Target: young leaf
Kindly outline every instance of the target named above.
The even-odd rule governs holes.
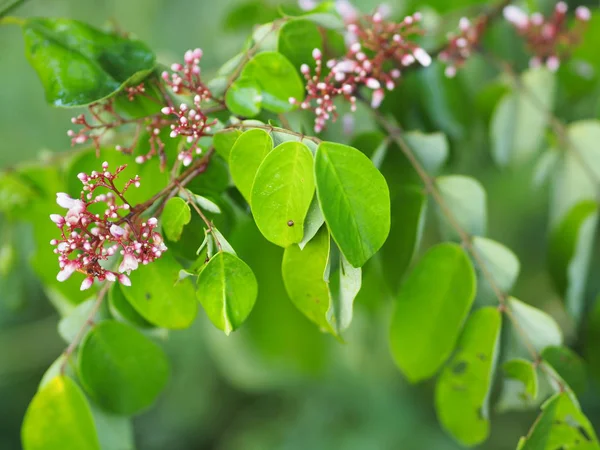
[[[128,415],[137,413],[151,405],[165,386],[169,373],[168,361],[162,349],[134,328],[121,322],[105,321],[94,327],[83,341],[79,352],[78,371],[82,384],[86,390],[102,408],[117,414]]]
[[[55,106],[64,107],[83,106],[103,99],[118,91],[128,84],[139,84],[155,67],[155,57],[151,50],[142,42],[103,32],[78,21],[66,19],[31,18],[26,20],[22,26],[27,56],[43,84],[47,101]]]
[[[213,324],[227,335],[239,328],[251,312],[256,300],[258,289],[256,279],[251,269],[243,261],[233,254],[224,252],[219,252],[204,266],[198,278],[196,295]]]
[[[242,72],[241,77],[251,79],[260,86],[262,94],[262,107],[272,112],[279,113],[290,112],[294,107],[288,99],[294,98],[299,102],[303,100],[304,96],[304,86],[296,69],[285,56],[276,52],[261,52],[255,56],[247,63]]]
[[[584,392],[587,384],[587,377],[585,364],[582,358],[570,349],[563,346],[548,346],[541,353],[542,359],[553,368],[568,385],[575,394],[580,394]]]
[[[432,248],[425,254],[408,275],[396,299],[389,336],[391,349],[395,362],[410,382],[414,383],[431,377],[447,359],[452,351],[475,296],[475,274],[469,258],[460,246],[450,243],[443,243]]]
[[[585,288],[592,251],[595,231],[598,218],[598,206],[596,202],[590,200],[581,202],[575,205],[551,233],[548,254],[548,262],[551,276],[560,294],[565,297],[566,309],[574,317],[576,321],[580,321],[585,307],[584,300]]]
[[[541,414],[536,421],[527,436],[520,439],[517,450],[552,450],[562,448],[569,448],[587,450],[594,450],[600,448],[594,429],[587,418],[573,402],[567,392],[563,392],[552,397],[543,405]]]
[[[330,251],[330,239],[327,227],[323,226],[312,239],[306,244],[302,250],[296,245],[289,246],[285,251],[282,263],[282,275],[286,290],[292,302],[302,313],[323,330],[336,335],[335,331],[327,318],[327,313],[330,307],[330,294],[328,284],[325,280],[325,273]]]
[[[188,280],[179,280],[179,271],[181,267],[170,254],[170,252],[166,252],[151,264],[141,266],[130,274],[132,286],[123,288],[123,292],[126,298],[138,313],[151,323],[157,326],[172,329],[187,328],[193,321],[197,313],[197,304],[192,283]]]
[[[486,195],[485,191],[479,182],[473,178],[464,176],[454,175],[437,178],[436,184],[441,195],[461,227],[471,235],[485,235],[487,218]],[[460,239],[457,233],[448,222],[441,210],[438,209],[438,215],[440,223],[441,232],[445,239],[452,239],[456,240]]]
[[[239,130],[235,129],[231,129],[229,130],[222,130],[216,133],[213,138],[213,145],[216,151],[225,161],[229,160],[230,151],[239,137],[243,133]]]
[[[353,267],[361,267],[379,250],[387,238],[390,228],[390,199],[388,187],[384,178],[365,155],[352,147],[329,142],[322,142],[318,147],[315,160],[315,177],[319,202],[328,227],[338,247]]]
[[[244,117],[254,117],[260,113],[262,105],[262,100],[261,87],[256,79],[246,77],[241,77],[233,82],[226,92],[225,99],[226,106],[233,114]]]
[[[259,129],[252,129],[243,133],[237,140],[231,149],[229,157],[229,163],[231,176],[236,186],[245,199],[250,205],[252,187],[258,168],[267,155],[273,148],[273,141],[271,137],[265,130]]]
[[[315,188],[313,170],[313,157],[309,149],[303,144],[296,142],[287,142],[278,146],[267,155],[258,169],[252,188],[251,199],[252,210],[256,224],[264,236],[270,241],[280,246],[285,247],[301,241],[303,236],[304,221],[314,194]]]
[[[538,375],[533,363],[527,360],[521,358],[517,358],[507,361],[503,366],[504,377],[501,397],[496,406],[497,412],[503,412],[516,409],[525,409],[533,405],[538,396]]]
[[[429,174],[435,176],[441,169],[448,159],[449,151],[449,144],[445,135],[440,132],[426,134],[419,131],[411,131],[404,133],[404,138],[409,147],[414,151],[415,155]]]
[[[316,64],[312,55],[313,49],[317,48],[321,49],[323,46],[323,40],[318,28],[313,22],[301,19],[286,21],[279,31],[278,42],[278,51],[286,57],[298,71],[303,63],[312,67]]]
[[[444,369],[437,381],[436,388],[436,411],[442,425],[457,441],[466,446],[476,445],[484,441],[488,436],[490,427],[488,415],[488,397],[491,386],[493,369],[495,362],[501,325],[501,315],[497,308],[491,307],[485,307],[474,312],[468,320],[457,346],[457,351],[452,359]]]
[[[554,75],[548,70],[544,68],[529,69],[522,75],[520,83],[524,86],[522,90],[510,92],[501,99],[494,111],[490,126],[490,133],[492,141],[492,155],[499,166],[503,167],[520,164],[528,161],[539,148],[542,143],[547,122],[547,111],[551,111],[554,102],[555,80]]]
[[[26,412],[21,432],[24,450],[100,450],[100,446],[90,407],[85,397],[75,382],[65,376],[56,376],[35,395]]]
[[[162,214],[161,219],[163,230],[168,240],[177,241],[181,238],[184,226],[191,221],[191,211],[189,206],[183,198],[173,197],[167,201]]]

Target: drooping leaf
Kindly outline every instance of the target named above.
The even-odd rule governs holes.
[[[316,64],[311,52],[316,48],[321,49],[323,46],[323,40],[316,23],[303,19],[289,20],[280,28],[278,39],[278,51],[286,57],[298,71],[303,63],[312,67]]]
[[[567,311],[579,322],[585,307],[584,300],[585,288],[593,246],[595,230],[598,219],[598,206],[596,202],[590,200],[580,202],[573,207],[558,225],[551,231],[548,255],[548,262],[551,276],[560,294],[564,296]]]
[[[216,133],[213,138],[213,145],[216,151],[225,161],[229,160],[230,151],[237,140],[242,133],[240,130],[234,129],[229,129],[227,130],[222,130]]]
[[[129,83],[138,84],[154,69],[155,57],[151,50],[142,42],[103,32],[78,21],[67,19],[32,18],[26,20],[22,26],[27,56],[43,84],[47,101],[55,106],[66,107],[82,106],[101,100],[117,92]]]
[[[328,284],[325,280],[325,273],[330,251],[330,239],[327,227],[323,226],[313,238],[306,244],[302,250],[296,245],[289,246],[285,251],[282,264],[282,274],[286,290],[293,304],[307,317],[324,331],[336,334],[334,329],[328,320],[327,315],[331,302]]]
[[[271,137],[265,130],[259,129],[251,129],[243,133],[237,140],[231,149],[229,161],[231,176],[236,186],[248,203],[250,203],[253,183],[258,169],[260,165],[267,155],[273,148],[273,141]]]
[[[260,86],[262,94],[262,107],[270,111],[277,113],[282,113],[291,111],[294,107],[288,99],[293,98],[299,102],[303,100],[304,96],[304,86],[296,69],[285,56],[280,53],[267,51],[258,54],[251,59],[245,66],[240,77],[251,79]]]
[[[117,414],[128,415],[137,413],[151,405],[165,386],[169,373],[168,361],[161,348],[131,326],[115,321],[104,321],[93,328],[83,341],[79,352],[78,369],[79,376],[84,388],[102,408]]]
[[[188,224],[191,220],[191,211],[189,206],[183,198],[175,197],[169,199],[165,205],[161,218],[163,230],[168,239],[175,241],[179,240],[183,231],[184,226]]]
[[[436,387],[436,409],[438,417],[443,426],[457,441],[466,446],[476,445],[484,441],[488,436],[490,427],[487,402],[492,380],[492,375],[497,351],[501,322],[501,315],[497,308],[491,307],[486,307],[475,311],[467,321],[457,346],[457,350],[453,357],[443,371],[438,379]]]
[[[562,346],[548,346],[542,351],[541,356],[543,360],[553,368],[568,385],[575,394],[580,394],[584,392],[587,384],[587,377],[585,364],[582,358],[569,348]]]
[[[546,111],[551,111],[554,101],[555,82],[554,75],[546,68],[529,69],[521,76],[522,89],[516,88],[504,96],[497,105],[492,117],[490,127],[492,154],[497,164],[502,167],[521,164],[529,160],[541,146],[548,120]]]
[[[504,377],[501,397],[499,399],[495,409],[499,412],[503,412],[518,409],[525,409],[534,405],[538,397],[538,377],[536,369],[531,361],[520,358],[516,358],[508,361],[503,366],[503,371]]]
[[[387,238],[390,228],[390,201],[389,190],[384,178],[363,153],[349,146],[323,141],[318,147],[315,160],[315,177],[319,202],[328,227],[338,247],[353,267],[360,267],[379,250]]]
[[[301,242],[298,244],[301,250],[302,250],[307,243],[314,237],[322,226],[325,220],[322,213],[319,203],[317,195],[315,195],[312,200],[307,214],[305,219],[304,226],[304,234]]]
[[[410,382],[414,383],[428,378],[435,374],[452,352],[461,329],[475,296],[475,274],[469,258],[460,246],[450,243],[444,243],[431,248],[421,259],[407,276],[396,299],[389,336],[392,355],[397,365]]]
[[[257,297],[258,288],[255,276],[250,268],[240,259],[232,253],[219,252],[206,264],[200,273],[197,283],[197,296],[211,322],[219,329],[224,331],[227,335],[239,328],[251,312]]]
[[[406,142],[413,151],[415,155],[429,174],[435,176],[447,161],[449,153],[449,144],[445,135],[439,132],[427,134],[417,131],[405,132],[403,136]]]
[[[260,113],[262,105],[262,94],[261,87],[256,79],[247,77],[241,77],[234,81],[226,91],[225,100],[226,105],[230,112],[236,115],[244,117],[254,117]]]
[[[589,421],[581,411],[572,401],[568,393],[564,392],[556,395],[549,399],[542,407],[542,411],[527,436],[520,439],[517,450],[552,450],[560,448],[569,448],[587,450],[599,449],[600,445],[593,428]]]
[[[486,235],[487,217],[486,195],[485,191],[479,182],[473,178],[464,176],[455,175],[439,177],[436,181],[439,192],[460,226],[471,235],[477,236]],[[444,239],[450,239],[459,240],[460,237],[445,217],[443,211],[438,208],[438,215],[440,222],[441,233]]]
[[[26,412],[21,432],[24,450],[100,450],[100,446],[90,407],[85,397],[74,381],[65,376],[56,376],[50,382],[35,395]]]
[[[475,263],[479,273],[479,279],[477,297],[484,303],[491,301],[497,303],[496,293],[487,279],[487,275],[491,277],[496,287],[504,294],[510,292],[514,285],[519,274],[520,268],[520,262],[514,253],[509,249],[503,245],[493,240],[479,236],[474,236],[472,243],[474,249],[483,262],[486,269],[485,275],[480,267]]]
[[[296,142],[287,142],[278,146],[267,155],[258,169],[252,187],[251,200],[252,210],[256,224],[266,238],[270,241],[280,246],[285,247],[301,241],[303,236],[304,223],[315,189],[313,169],[313,156],[309,149],[303,144]]]
[[[329,269],[329,287],[331,300],[329,309],[327,313],[328,320],[336,331],[338,335],[349,327],[353,316],[353,307],[354,301],[360,291],[362,283],[362,272],[361,268],[356,268],[351,265],[340,251],[332,244],[328,265]]]
[[[130,274],[132,286],[123,288],[123,292],[126,298],[136,311],[149,322],[157,326],[172,329],[187,328],[193,321],[197,313],[197,304],[193,286],[189,280],[179,280],[179,271],[181,267],[175,260],[168,250],[151,264],[141,266]]]

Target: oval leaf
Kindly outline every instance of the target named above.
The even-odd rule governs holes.
[[[270,241],[280,246],[285,247],[302,240],[304,223],[315,190],[312,153],[305,145],[297,142],[287,142],[278,146],[268,154],[258,169],[252,188],[251,200],[252,210],[256,224],[264,236]]]
[[[165,234],[168,239],[174,241],[178,241],[181,237],[184,226],[191,221],[191,211],[189,206],[183,198],[173,197],[167,201],[161,216],[162,227]]]
[[[100,450],[100,446],[90,407],[85,397],[75,382],[65,376],[57,376],[41,389],[34,397],[26,412],[22,429],[22,441],[24,450]]]
[[[387,238],[390,228],[390,198],[388,186],[383,176],[374,166],[367,156],[355,149],[345,145],[327,142],[323,142],[318,147],[315,160],[315,177],[319,202],[328,227],[338,247],[352,266],[360,267],[379,250]]]
[[[104,321],[93,328],[82,343],[79,353],[78,370],[81,381],[85,389],[101,407],[113,413],[127,415],[135,414],[151,405],[165,386],[169,373],[168,361],[162,349],[138,331],[126,324],[114,321]]]
[[[253,117],[259,114],[261,109],[262,101],[261,87],[256,80],[246,77],[242,77],[233,82],[226,92],[225,99],[226,106],[233,114],[244,117]]]
[[[413,383],[430,377],[435,374],[453,350],[461,329],[475,296],[475,274],[469,258],[461,247],[455,244],[445,243],[431,248],[421,259],[408,275],[396,299],[389,337],[392,354],[398,366],[408,379]]]
[[[260,165],[267,155],[273,148],[273,141],[270,135],[265,130],[259,129],[252,129],[243,133],[237,140],[231,149],[229,161],[231,176],[236,186],[245,199],[250,204],[252,188],[256,173]]]
[[[490,428],[487,399],[491,385],[493,369],[495,362],[501,325],[501,315],[497,308],[491,307],[485,307],[474,312],[467,322],[457,346],[457,351],[438,379],[436,386],[436,411],[442,426],[458,441],[466,446],[476,445],[482,442],[487,438]]]
[[[241,326],[251,312],[256,300],[258,288],[255,276],[247,264],[233,254],[225,252],[219,252],[204,266],[198,278],[197,287],[197,296],[211,322],[218,328],[228,334]]]

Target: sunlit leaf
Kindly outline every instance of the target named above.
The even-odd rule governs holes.
[[[261,87],[256,79],[246,77],[241,77],[232,83],[230,87],[226,90],[225,101],[228,109],[234,114],[244,117],[253,117],[259,114],[262,104],[262,95]]]
[[[269,134],[264,130],[260,129],[251,129],[243,133],[236,141],[231,150],[229,157],[229,163],[231,176],[236,186],[248,203],[250,203],[253,183],[258,169],[260,165],[267,155],[273,148],[273,141]]]

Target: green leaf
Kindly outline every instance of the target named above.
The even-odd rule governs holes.
[[[198,278],[196,294],[206,313],[213,324],[227,335],[236,330],[246,320],[255,304],[258,288],[255,276],[247,264],[233,254],[224,252],[219,252],[204,266]]]
[[[492,380],[493,368],[496,360],[501,323],[501,314],[497,308],[485,307],[474,312],[468,320],[458,343],[456,352],[452,359],[444,369],[437,381],[435,398],[437,414],[442,425],[457,441],[466,446],[478,445],[488,437],[490,425],[488,415],[488,398]]]
[[[277,113],[283,113],[291,111],[294,107],[289,101],[290,98],[294,98],[299,102],[304,99],[304,86],[298,73],[295,68],[286,57],[279,53],[275,52],[261,52],[255,56],[247,63],[242,72],[241,77],[253,79],[260,87],[262,92],[262,107],[270,111]]]
[[[261,87],[257,80],[253,78],[243,76],[233,82],[226,92],[225,99],[226,106],[232,114],[244,117],[254,117],[260,113],[262,105],[262,94]]]
[[[303,249],[308,242],[314,237],[322,226],[325,220],[319,204],[317,195],[314,195],[304,222],[304,234],[302,240],[299,244],[300,249]]]
[[[304,223],[315,189],[313,169],[313,156],[309,149],[303,144],[296,142],[287,142],[278,146],[267,155],[258,169],[252,188],[251,199],[252,210],[256,224],[264,236],[270,241],[280,246],[285,247],[302,240]]]
[[[191,211],[189,206],[184,199],[174,197],[169,199],[165,205],[161,218],[162,227],[165,234],[168,239],[174,241],[178,241],[181,237],[184,226],[191,221]]]
[[[193,321],[197,313],[197,304],[192,283],[188,280],[179,280],[179,271],[181,267],[170,254],[170,252],[166,252],[151,264],[141,266],[130,274],[132,286],[123,289],[126,298],[138,313],[151,323],[157,326],[172,329],[187,328]]]
[[[26,412],[21,432],[24,450],[100,450],[100,446],[89,404],[80,389],[70,378],[63,376],[57,376],[35,395]]]
[[[445,134],[439,132],[426,134],[418,131],[405,132],[403,136],[406,142],[413,151],[415,155],[429,174],[433,176],[437,175],[447,160],[449,155],[449,144]]]
[[[585,350],[585,359],[588,364],[590,375],[596,379],[596,381],[600,381],[600,296],[598,296],[589,314],[587,328],[585,335],[585,341],[587,344]]]
[[[325,280],[325,273],[330,251],[330,237],[327,229],[324,225],[314,237],[306,244],[302,250],[298,246],[294,245],[287,247],[284,254],[282,264],[282,275],[286,290],[293,304],[309,319],[316,324],[324,331],[335,335],[336,333],[326,316],[331,304],[328,284]]]
[[[549,315],[543,311],[525,303],[513,297],[508,297],[507,306],[511,312],[513,321],[517,324],[518,329],[512,326],[513,330],[513,339],[519,342],[526,338],[536,351],[541,352],[545,347],[561,345],[563,340],[562,331],[554,319]]]
[[[563,346],[548,346],[542,351],[541,355],[542,359],[552,367],[568,385],[575,394],[583,394],[587,385],[587,377],[585,364],[582,358],[570,349]]]
[[[551,231],[548,253],[549,270],[553,280],[560,294],[564,297],[567,311],[579,322],[584,311],[585,305],[585,287],[592,255],[594,237],[598,216],[598,206],[596,202],[590,200],[580,202],[574,206],[557,226]]]
[[[548,400],[542,407],[542,412],[527,436],[520,439],[517,450],[554,450],[559,448],[570,449],[595,450],[600,449],[596,435],[590,422],[570,398],[568,393],[564,392],[556,395]]]
[[[328,142],[322,142],[318,147],[315,159],[315,177],[319,202],[328,227],[338,247],[353,267],[361,267],[381,248],[387,237],[390,229],[390,196],[386,181],[367,156],[355,149],[345,145]]]
[[[149,322],[136,311],[127,300],[123,291],[123,290],[128,288],[115,283],[108,292],[109,310],[114,318],[121,320],[140,328],[151,328],[154,326]]]
[[[484,189],[478,181],[470,177],[455,175],[439,177],[436,181],[437,187],[442,197],[458,223],[465,231],[471,235],[485,235],[487,219],[486,194]],[[448,221],[441,210],[438,207],[438,215],[442,235],[445,240],[460,240],[460,237]]]
[[[475,274],[469,258],[460,246],[452,243],[443,243],[431,248],[421,259],[407,276],[396,299],[389,336],[391,349],[395,362],[410,382],[414,383],[431,377],[450,356],[475,296]]]
[[[61,337],[68,343],[73,341],[81,329],[90,318],[94,322],[105,319],[107,314],[104,314],[100,311],[95,314],[93,318],[89,316],[97,300],[92,298],[78,305],[66,316],[59,321],[58,327],[58,331]]]
[[[116,414],[129,415],[137,413],[150,406],[155,400],[166,384],[169,374],[168,361],[162,349],[138,331],[126,324],[114,321],[104,321],[93,328],[81,344],[78,363],[78,371],[83,387],[101,407]]]
[[[138,85],[155,67],[155,57],[151,50],[142,42],[103,32],[78,21],[66,19],[32,18],[24,21],[22,28],[28,60],[36,71],[44,87],[47,102],[60,107],[83,106],[103,99],[117,92],[129,83]]]
[[[478,301],[497,303],[496,293],[487,279],[487,275],[491,277],[496,287],[503,293],[507,293],[511,291],[516,281],[520,271],[520,262],[514,253],[509,249],[500,243],[490,239],[478,236],[475,236],[472,241],[473,248],[483,262],[486,269],[487,274],[483,273],[477,262],[475,264],[479,277],[477,297]]]
[[[131,418],[111,414],[103,410],[99,407],[92,403],[91,410],[97,430],[101,449],[106,450],[118,449],[121,450],[136,450],[134,439],[134,432]]]
[[[278,43],[278,51],[286,57],[298,71],[303,63],[311,67],[315,67],[315,61],[311,54],[315,48],[323,49],[323,39],[316,24],[308,20],[300,19],[287,21],[279,30]]]
[[[273,141],[270,135],[265,130],[259,129],[252,129],[243,133],[237,140],[231,149],[229,161],[231,176],[236,186],[245,199],[250,204],[253,183],[257,172],[260,165],[267,155],[273,148]]]
[[[389,236],[381,250],[383,261],[383,272],[387,282],[393,292],[397,293],[405,273],[416,253],[425,219],[427,196],[421,187],[408,185],[399,189],[392,195],[391,206],[391,226]]]
[[[229,129],[227,130],[222,130],[216,133],[213,138],[213,145],[217,153],[226,161],[228,161],[231,150],[237,140],[242,133],[240,130],[234,129]]]
[[[493,113],[490,126],[490,133],[492,141],[492,155],[498,165],[502,167],[521,164],[529,160],[542,144],[547,123],[547,111],[551,111],[554,102],[555,82],[554,75],[548,70],[543,67],[526,71],[521,77],[522,89],[516,88],[501,99]]]
[[[327,313],[328,320],[334,328],[338,335],[350,326],[353,314],[353,307],[354,301],[360,291],[362,283],[362,272],[361,268],[354,268],[334,245],[331,249],[328,264],[329,272],[329,288],[331,301],[329,309]]]
[[[508,361],[503,366],[504,376],[501,396],[496,406],[497,412],[505,412],[510,410],[525,409],[534,405],[538,397],[538,377],[536,369],[531,361],[520,358],[516,358]]]

